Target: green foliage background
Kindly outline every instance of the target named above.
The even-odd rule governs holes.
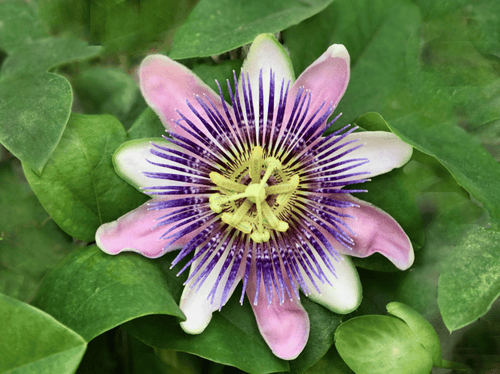
[[[373,366],[383,373],[428,373],[432,365],[435,373],[449,373],[467,363],[471,372],[485,373],[500,366],[500,223],[500,4],[496,1],[455,0],[273,0],[0,0],[0,373],[210,373],[374,373]],[[415,148],[409,164],[362,186],[370,191],[361,197],[389,212],[405,228],[416,250],[413,268],[401,273],[381,255],[356,260],[365,293],[360,309],[347,316],[339,316],[304,298],[303,303],[311,319],[311,334],[306,348],[297,359],[287,362],[275,357],[260,336],[248,302],[241,307],[235,298],[216,314],[205,332],[196,336],[184,335],[177,322],[184,317],[178,307],[183,282],[169,269],[170,255],[153,261],[134,254],[106,256],[93,243],[96,228],[143,203],[146,198],[116,175],[111,162],[112,153],[127,140],[162,136],[164,128],[142,98],[135,82],[135,69],[146,54],[160,51],[184,64],[215,90],[215,78],[222,82],[240,68],[248,45],[259,33],[274,32],[288,50],[297,76],[333,43],[344,43],[351,56],[351,81],[337,111],[344,113],[335,127],[354,122],[363,130],[391,131]],[[401,313],[393,308],[387,317],[386,303],[403,302],[415,311]],[[383,355],[396,346],[403,352],[396,361]],[[430,321],[441,342],[443,362],[434,336],[424,320]],[[433,343],[428,345],[414,328],[417,319],[419,327]],[[410,364],[417,357],[422,366]]]

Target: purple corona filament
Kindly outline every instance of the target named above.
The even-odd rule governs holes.
[[[173,199],[150,202],[150,210],[169,210],[158,219],[157,226],[168,226],[162,236],[167,247],[188,233],[199,230],[172,262],[173,267],[189,255],[189,259],[178,274],[194,265],[186,284],[198,290],[215,270],[217,263],[222,263],[211,291],[207,297],[211,302],[220,286],[223,293],[219,307],[225,304],[230,291],[240,272],[243,283],[242,301],[251,271],[256,271],[257,287],[253,302],[257,304],[260,282],[263,282],[268,304],[277,296],[281,304],[287,298],[299,297],[298,288],[309,294],[306,278],[319,292],[317,284],[329,282],[325,270],[335,275],[335,260],[340,259],[335,246],[339,245],[349,250],[353,249],[355,234],[345,219],[353,216],[341,213],[341,208],[354,207],[355,203],[342,199],[343,194],[367,192],[361,189],[344,187],[365,182],[367,172],[357,171],[358,167],[367,163],[368,159],[350,157],[350,153],[362,146],[355,140],[344,140],[357,128],[347,126],[323,138],[322,133],[337,120],[327,121],[334,109],[334,104],[324,102],[315,107],[311,105],[311,92],[300,87],[294,97],[289,98],[290,82],[275,82],[275,75],[271,70],[269,78],[269,92],[264,92],[263,74],[261,69],[257,88],[253,87],[248,76],[242,75],[240,90],[234,73],[234,92],[227,81],[232,108],[226,105],[218,82],[222,113],[208,97],[195,96],[194,100],[203,110],[198,110],[187,100],[191,113],[179,113],[180,119],[175,123],[200,144],[173,132],[168,140],[177,147],[172,149],[153,143],[151,154],[167,161],[165,163],[148,161],[159,168],[159,172],[144,172],[149,178],[173,181],[171,186],[153,186],[144,188],[151,195],[174,195]],[[331,243],[324,234],[330,234],[338,243]],[[258,89],[258,102],[254,102],[253,91]],[[269,99],[267,108],[264,103],[264,96]]]

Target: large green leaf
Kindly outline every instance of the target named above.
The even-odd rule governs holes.
[[[353,68],[368,47],[376,40],[379,29],[387,20],[393,10],[392,6],[397,0],[338,0],[329,5],[326,9],[314,16],[305,20],[298,25],[291,27],[283,32],[284,41],[290,52],[290,56],[297,74],[301,73],[331,45],[335,43],[344,44],[349,52]]]
[[[21,165],[16,161],[9,163],[0,164],[0,205],[2,209],[0,216],[0,234],[3,238],[0,244],[0,292],[24,301],[31,299],[43,278],[61,259],[76,247],[72,242],[71,238],[62,232],[58,226],[51,220],[22,176]]]
[[[340,355],[353,371],[357,374],[425,374],[430,373],[432,366],[431,356],[419,342],[417,337],[405,323],[398,319],[386,316],[371,315],[354,318],[342,324],[335,333],[335,345]]]
[[[87,241],[93,241],[96,230],[101,224],[112,221],[146,201],[147,197],[136,190],[116,175],[112,163],[112,155],[118,146],[126,140],[125,130],[118,120],[108,115],[96,116],[73,114],[70,119],[59,144],[45,168],[44,173],[40,177],[24,165],[24,169],[27,179],[41,203],[57,224],[70,235],[79,239]]]
[[[473,322],[487,312],[500,294],[500,230],[478,228],[470,231],[462,241],[456,246],[456,250],[450,257],[443,268],[439,281],[438,295],[438,304],[446,326],[451,331],[456,330]]]
[[[437,124],[417,115],[410,115],[391,121],[388,125],[392,131],[404,141],[419,150],[436,158],[447,168],[459,184],[483,205],[494,218],[500,219],[500,170],[500,166],[486,150],[484,150],[476,139],[466,134],[464,130],[452,124]]]
[[[185,18],[197,0],[147,0],[135,1],[113,0],[95,0],[90,2],[89,8],[90,14],[90,21],[89,25],[92,38],[104,46],[109,51],[123,51],[132,52],[145,50],[152,44],[161,47],[170,48],[173,32]]]
[[[44,73],[39,75],[9,76],[0,79],[0,135],[0,141],[4,146],[29,167],[40,173],[56,147],[61,137],[70,114],[72,99],[71,86],[65,78],[51,73]]]
[[[409,43],[410,38],[416,35],[421,25],[420,12],[416,5],[408,1],[398,0],[384,13],[385,17],[362,50],[362,54],[352,70],[350,82],[345,94],[339,105],[344,114],[339,120],[338,125],[349,123],[363,114],[370,111],[379,111],[383,114],[385,107],[393,105],[393,100],[406,86],[406,78],[408,71],[406,60],[409,48],[418,49],[418,44]]]
[[[242,306],[238,302],[238,294],[242,292],[239,286],[233,296],[220,312],[215,312],[210,323],[203,333],[196,335],[185,334],[175,319],[162,316],[149,316],[131,321],[124,326],[127,331],[145,343],[156,348],[177,350],[197,355],[222,364],[235,366],[249,373],[271,373],[279,371],[288,371],[289,367],[288,363],[274,356],[260,334],[251,307],[247,301]],[[167,254],[157,261],[161,266],[175,300],[179,300],[183,289],[183,282],[187,276],[186,272],[180,277],[175,276],[177,269],[169,269],[170,263],[173,258],[172,254]]]
[[[21,75],[30,74],[42,73],[57,66],[72,62],[88,59],[98,55],[101,49],[99,46],[88,46],[87,43],[76,39],[50,38],[36,40],[32,43],[21,44],[15,49],[11,53],[2,66],[1,71],[2,75],[12,75],[17,74]]]
[[[42,374],[67,374],[74,373],[84,353],[87,343],[78,335],[47,314],[33,307],[4,295],[0,294],[0,326],[2,326],[0,345],[1,356],[0,369],[1,373],[29,374],[33,373]]]
[[[32,5],[23,0],[5,0],[0,2],[0,49],[9,52],[24,43],[30,43],[34,40],[46,36],[38,20],[36,12]]]
[[[264,0],[249,1],[213,0],[201,0],[175,35],[173,47],[170,56],[175,59],[180,59],[192,57],[202,57],[220,54],[252,42],[257,35],[267,32],[276,33],[309,17],[319,12],[329,4],[332,0],[311,0],[306,2],[298,0],[276,0],[271,2]]]
[[[171,295],[169,289],[161,272],[154,262],[136,254],[122,254],[118,256],[113,256],[103,253],[96,245],[78,251],[69,256],[58,265],[45,279],[35,297],[33,304],[43,310],[81,335],[87,342],[101,333],[132,319],[151,314],[166,314],[181,317],[182,319],[183,315]]]
[[[38,16],[45,29],[49,31],[50,35],[69,35],[81,39],[88,37],[89,33],[90,13],[90,0],[38,0]]]

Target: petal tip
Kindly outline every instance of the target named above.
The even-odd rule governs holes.
[[[210,313],[210,316],[206,319],[201,320],[195,316],[188,316],[184,310],[183,312],[186,316],[186,321],[180,322],[180,325],[183,331],[187,333],[192,335],[196,335],[200,334],[205,330],[209,323],[211,319],[212,315]]]
[[[110,255],[115,255],[121,252],[119,251],[113,251],[109,250],[103,241],[103,236],[104,236],[111,231],[112,231],[118,227],[118,223],[117,221],[113,221],[105,224],[102,224],[97,230],[95,234],[95,238],[96,244],[98,247],[100,249],[104,252]]]
[[[341,44],[333,44],[328,48],[327,53],[329,54],[331,58],[341,58],[345,60],[349,63],[350,63],[350,56],[345,46]]]

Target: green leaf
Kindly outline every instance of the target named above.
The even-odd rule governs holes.
[[[396,0],[336,0],[324,10],[316,15],[303,21],[299,24],[291,27],[283,32],[284,43],[290,51],[290,56],[297,73],[301,73],[313,62],[326,51],[329,46],[335,43],[344,44],[349,52],[353,68],[372,41],[376,43],[377,34],[379,30],[394,9],[391,9]]]
[[[78,368],[78,374],[109,374],[121,364],[120,361],[125,361],[130,358],[126,354],[126,350],[122,348],[126,342],[123,337],[127,338],[126,334],[118,329],[113,329],[111,331],[101,334],[88,343],[86,351]],[[116,354],[117,350],[121,348],[120,355]],[[150,374],[159,374],[153,372]],[[113,344],[109,344],[112,340]]]
[[[129,129],[128,134],[128,138],[133,139],[149,138],[160,137],[166,134],[165,129],[158,116],[151,108],[147,107],[136,120]]]
[[[202,358],[186,353],[173,350],[156,350],[156,360],[158,366],[162,369],[161,373],[176,374],[203,374],[203,364],[204,360]],[[146,345],[135,339],[133,339],[139,344]],[[142,372],[144,370],[138,370],[138,373]],[[144,357],[145,360],[148,357]]]
[[[86,241],[93,241],[96,230],[101,224],[112,221],[146,201],[147,197],[136,190],[116,175],[112,163],[112,155],[116,148],[126,140],[126,133],[120,122],[113,117],[105,115],[95,116],[73,114],[70,119],[59,144],[46,166],[42,175],[38,176],[24,165],[24,171],[30,185],[44,207],[58,225],[71,236]]]
[[[477,3],[473,10],[475,14],[474,19],[478,24],[481,32],[479,41],[475,43],[483,53],[487,54],[490,53],[499,57],[500,55],[500,21],[497,16],[500,11],[500,7],[498,3],[493,1],[488,2]]]
[[[442,355],[440,342],[436,332],[431,324],[417,312],[413,309],[406,305],[398,302],[392,302],[386,305],[388,313],[403,320],[418,338],[420,342],[432,357],[433,366],[440,366],[442,362]]]
[[[2,75],[29,74],[43,73],[52,68],[71,62],[79,61],[91,58],[96,56],[100,53],[101,47],[97,46],[88,46],[86,42],[74,39],[51,38],[37,40],[29,44],[23,44],[13,50],[4,63],[1,71]]]
[[[50,314],[55,318],[77,332],[87,341],[108,330],[134,318],[151,314],[166,314],[183,318],[183,315],[171,295],[169,289],[161,272],[154,262],[136,254],[128,253],[113,256],[103,253],[96,245],[78,251],[67,257],[47,276],[33,301],[34,305]]]
[[[405,323],[398,319],[385,316],[369,315],[350,319],[341,325],[335,333],[335,345],[341,357],[356,374],[414,374],[425,374],[430,373],[432,366],[432,360],[429,354],[419,342],[417,337]]]
[[[124,325],[125,330],[145,343],[158,349],[170,349],[190,353],[226,365],[234,366],[249,373],[262,374],[289,370],[288,363],[274,356],[259,332],[251,307],[247,301],[243,305],[239,305],[237,295],[242,292],[239,286],[233,296],[220,312],[215,312],[208,326],[203,333],[196,335],[186,334],[180,327],[178,321],[161,316],[149,316],[134,320]],[[179,300],[183,289],[183,283],[187,276],[186,272],[180,278],[175,275],[178,269],[169,269],[173,254],[168,254],[156,260],[160,265],[166,278],[175,300]]]
[[[301,297],[301,303],[306,310],[310,321],[310,331],[308,340],[304,349],[298,357],[290,362],[290,374],[297,374],[302,373],[321,359],[328,351],[334,342],[334,333],[336,329],[342,321],[342,316],[334,313],[328,310],[322,306],[311,301],[306,297]]]
[[[222,89],[223,95],[227,103],[231,103],[229,93],[227,88],[226,79],[233,83],[233,71],[238,75],[242,67],[243,60],[227,60],[221,62],[216,65],[200,64],[193,65],[192,72],[194,73],[215,92],[219,95],[219,90],[215,81],[218,81]]]
[[[422,152],[434,157],[446,167],[460,185],[479,201],[493,218],[500,219],[500,172],[500,166],[487,151],[482,148],[478,141],[453,124],[444,123],[440,124],[433,123],[419,115],[410,115],[393,121],[387,126],[404,141]]]
[[[78,335],[47,314],[33,307],[4,295],[0,294],[0,326],[2,326],[2,337],[0,341],[0,350],[2,354],[2,360],[0,360],[0,372],[6,372],[20,374],[40,373],[55,374],[74,373],[84,353],[86,346],[85,341]]]
[[[374,31],[371,38],[366,39],[367,44],[361,49],[359,54],[360,58],[352,69],[350,82],[345,94],[338,106],[344,114],[339,120],[337,125],[341,126],[351,122],[366,112],[377,111],[384,113],[386,106],[390,109],[394,99],[406,86],[406,79],[408,71],[407,62],[408,49],[412,48],[416,50],[419,43],[409,43],[409,40],[417,34],[421,25],[420,13],[418,8],[413,2],[398,0],[384,13],[385,17]]]
[[[169,49],[174,31],[186,17],[196,0],[144,0],[138,1],[110,0],[95,0],[90,2],[90,19],[89,28],[93,39],[104,45],[107,51],[114,52],[132,52],[146,50],[153,45],[158,49]]]
[[[109,68],[98,67],[84,71],[73,79],[73,87],[86,114],[111,114],[118,118],[127,129],[135,121],[138,116],[147,106],[142,96],[136,83],[132,77],[121,70],[116,68]]]
[[[438,2],[431,0],[417,0],[416,2],[419,6],[422,12],[426,19],[442,18],[454,12],[458,9],[467,5],[472,2],[469,0],[465,0],[443,1]]]
[[[40,173],[56,147],[61,137],[69,117],[72,103],[72,95],[70,83],[64,78],[54,74],[46,73],[41,75],[29,76],[9,76],[0,80],[0,137],[0,142],[12,153],[29,167]]]
[[[263,0],[235,2],[230,0],[201,0],[175,35],[173,47],[170,56],[175,59],[180,59],[192,57],[202,57],[220,54],[252,42],[255,37],[262,33],[276,33],[309,17],[321,11],[329,4],[332,0],[311,0],[306,2],[298,0],[276,0],[271,2]]]
[[[0,2],[0,49],[9,53],[20,45],[31,42],[46,35],[39,23],[37,15],[34,7],[24,0],[5,0]]]
[[[21,167],[17,160],[10,163],[0,164],[0,205],[3,209],[0,218],[0,232],[3,237],[0,246],[0,292],[24,301],[30,300],[34,295],[44,276],[66,255],[76,247],[72,242],[71,238],[62,232],[50,218],[43,208],[23,177]]]
[[[355,374],[347,365],[342,359],[338,353],[334,344],[327,353],[314,365],[305,372],[305,374],[333,374],[331,373],[340,374]]]
[[[484,314],[490,309],[492,304],[500,295],[500,232],[492,229],[478,228],[470,231],[456,247],[455,252],[450,256],[449,260],[443,268],[439,279],[438,298],[438,304],[445,324],[450,331],[456,330],[473,322]]]
[[[90,22],[90,0],[38,0],[38,12],[40,20],[45,29],[49,31],[50,35],[69,35],[81,39],[88,37],[89,33],[88,26]]]

